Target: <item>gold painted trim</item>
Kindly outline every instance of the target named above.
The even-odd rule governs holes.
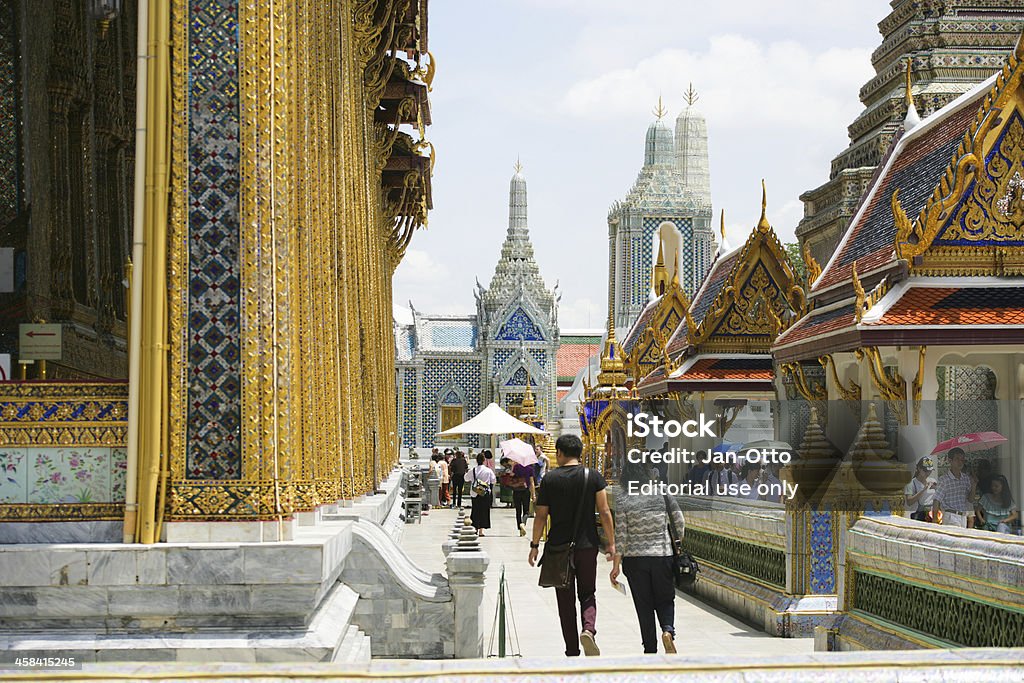
[[[93,503],[38,504],[34,503],[0,504],[0,522],[59,522],[82,521],[123,521],[124,515],[124,502],[100,502]]]

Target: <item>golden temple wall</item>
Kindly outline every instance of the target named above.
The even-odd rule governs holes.
[[[391,275],[401,255],[388,248],[392,218],[384,212],[380,173],[388,156],[386,126],[374,122],[374,111],[391,71],[383,66],[395,55],[396,21],[407,11],[407,2],[357,2],[353,0],[244,0],[237,6],[238,172],[239,374],[239,470],[204,468],[196,454],[210,455],[202,436],[193,377],[193,300],[181,293],[170,297],[169,520],[268,519],[369,493],[397,461],[393,339],[391,320]],[[182,0],[172,0],[173,160],[169,266],[171,292],[183,293],[196,286],[193,243],[199,236],[189,173],[197,166],[195,119],[190,106],[199,97],[188,75],[196,66],[189,53],[198,32],[194,7]],[[205,21],[230,21],[213,11],[198,18]],[[221,383],[218,388],[230,410],[232,397]],[[206,479],[204,471],[230,472]]]

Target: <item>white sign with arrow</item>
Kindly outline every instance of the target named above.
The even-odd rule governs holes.
[[[62,324],[20,324],[19,329],[20,333],[19,346],[19,359],[46,360],[62,360]]]

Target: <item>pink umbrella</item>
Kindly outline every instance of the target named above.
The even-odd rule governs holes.
[[[500,442],[503,456],[521,465],[528,466],[538,463],[538,459],[532,446],[518,438],[512,439]]]
[[[970,452],[988,449],[1000,444],[1007,442],[1007,438],[996,432],[982,432],[963,435],[940,443],[934,449],[931,454],[934,455],[945,453],[954,448],[959,448],[966,452]]]

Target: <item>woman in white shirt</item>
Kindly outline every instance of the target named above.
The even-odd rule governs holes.
[[[468,477],[471,495],[471,521],[473,526],[477,531],[478,536],[484,536],[484,529],[489,529],[491,525],[490,520],[490,513],[493,500],[493,487],[496,482],[496,476],[493,470],[484,465],[485,456],[482,452],[476,459],[477,465],[470,472]]]
[[[934,470],[934,462],[932,458],[927,456],[919,459],[916,468],[915,476],[907,485],[905,489],[905,496],[906,508],[912,519],[928,522],[932,521],[931,512],[935,495],[936,481],[928,479]]]

